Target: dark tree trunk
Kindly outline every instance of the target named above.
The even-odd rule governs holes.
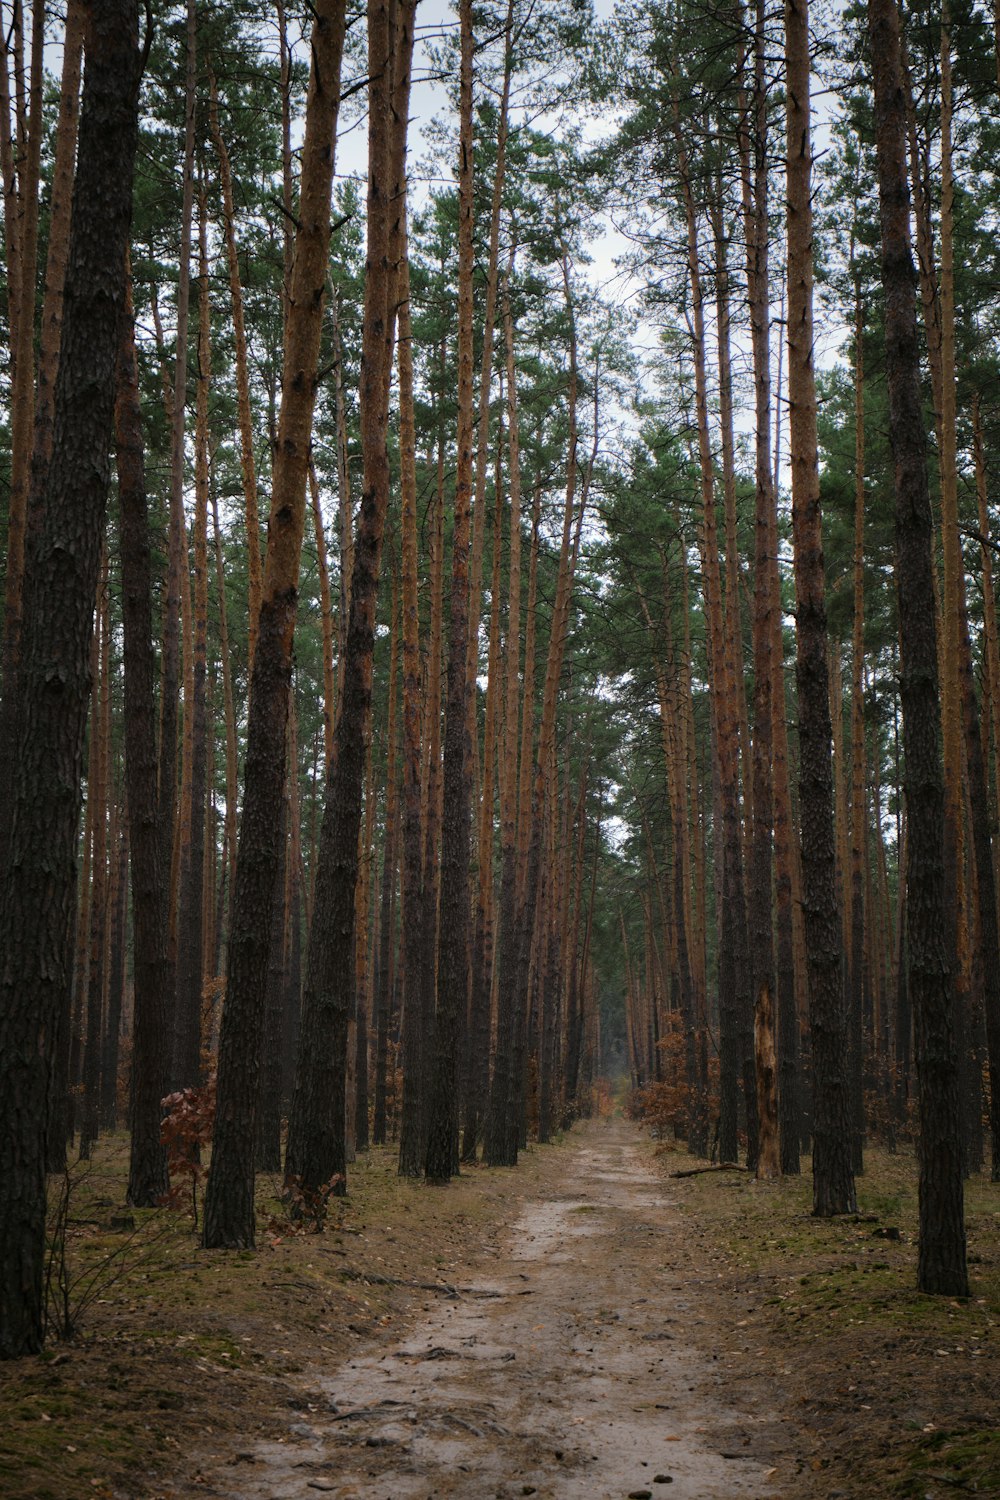
[[[401,1042],[404,1076],[400,1129],[400,1173],[418,1176],[423,1158],[421,1133],[423,1045],[421,976],[423,887],[423,861],[421,805],[421,672],[419,630],[417,517],[413,356],[409,285],[407,210],[405,195],[402,205],[398,360],[400,417],[401,567],[403,658],[403,746],[400,881],[401,934],[400,963],[404,999]],[[376,1082],[384,1075],[379,1034]],[[376,1096],[376,1119],[380,1107]]]
[[[168,1188],[165,1151],[160,1141],[161,1100],[166,1090],[166,896],[158,818],[155,689],[156,664],[153,643],[151,558],[135,338],[129,286],[127,315],[119,350],[117,402],[115,407],[121,568],[123,584],[125,737],[126,781],[130,836],[134,962],[134,996],[130,1098],[131,1144],[127,1201],[138,1207],[152,1207]]]
[[[176,977],[177,895],[174,858],[178,795],[177,763],[181,658],[182,595],[186,580],[186,530],[184,496],[186,467],[185,432],[188,368],[188,338],[195,162],[197,58],[197,13],[195,0],[186,0],[185,139],[182,178],[181,227],[176,308],[177,322],[172,393],[167,385],[167,399],[171,429],[171,472],[168,529],[168,554],[163,606],[160,675],[160,733],[159,738],[158,811],[162,874],[166,896],[166,995],[168,1027],[176,1028]],[[176,1075],[176,1034],[167,1077],[172,1088],[195,1082]]]
[[[94,657],[96,662],[88,769],[88,797],[93,803],[93,842],[89,904],[89,933],[85,1012],[85,1040],[82,1071],[83,1094],[80,1124],[79,1159],[89,1160],[98,1135],[103,1037],[103,1008],[105,981],[105,947],[108,905],[108,793],[109,749],[107,731],[110,727],[108,652],[110,644],[107,596],[108,580],[107,553],[104,549],[98,592]]]
[[[968,1296],[959,1116],[958,1075],[953,1032],[954,984],[945,948],[944,791],[941,752],[933,567],[933,523],[929,496],[913,260],[911,250],[899,16],[894,0],[869,0],[869,28],[874,69],[874,92],[882,245],[882,278],[885,298],[886,368],[896,496],[896,572],[900,625],[900,690],[903,712],[906,812],[906,912],[910,994],[914,1015],[920,1115],[920,1228],[917,1283],[921,1292]]]
[[[60,1012],[67,1005],[72,957],[72,921],[83,750],[90,685],[90,645],[108,488],[117,354],[125,288],[125,254],[131,214],[138,89],[137,8],[133,0],[95,0],[91,11],[52,449],[39,542],[28,563],[26,627],[22,648],[23,692],[14,783],[9,863],[3,874],[0,993],[0,1357],[37,1353],[43,1337],[42,1275],[45,1239],[45,1128],[53,1042]]]
[[[375,945],[377,953],[373,989],[373,1025],[375,1045],[373,1143],[380,1146],[386,1144],[386,1077],[392,982],[393,927],[397,834],[396,714],[399,638],[395,601],[399,587],[394,583],[393,596],[392,643],[389,682],[389,706],[387,728],[388,749],[387,754],[384,843],[379,917]],[[362,1018],[359,1013],[358,1064],[358,1106],[357,1111],[359,1147],[363,1136],[367,1148],[367,1081],[362,1111],[361,1042],[360,1034]]]
[[[255,1166],[258,1171],[276,1173],[281,1171],[281,1127],[283,1056],[282,1038],[286,991],[285,959],[286,869],[288,854],[288,801],[286,797],[281,816],[281,838],[271,920],[270,950],[265,1001],[265,1035],[256,1126]]]
[[[428,1107],[426,1177],[433,1181],[447,1181],[458,1168],[458,1059],[468,1002],[469,974],[471,747],[468,726],[468,659],[470,509],[472,488],[473,396],[473,45],[471,0],[460,0],[461,66],[459,205],[458,453],[454,504],[452,585],[443,764],[444,811],[442,821],[438,971],[434,1063]]]
[[[199,217],[199,308],[195,483],[195,511],[193,529],[194,581],[193,639],[190,711],[190,809],[189,832],[180,863],[179,916],[177,951],[174,1076],[180,1087],[194,1087],[202,1083],[201,1036],[203,981],[204,896],[206,853],[206,794],[208,767],[206,685],[208,582],[207,532],[209,493],[209,392],[211,360],[206,208],[202,193]]]
[[[787,163],[789,420],[796,597],[800,815],[804,922],[808,960],[810,1035],[813,1094],[813,1212],[820,1217],[856,1210],[851,1159],[846,1023],[842,971],[841,926],[837,900],[826,608],[817,447],[812,297],[813,253],[809,76],[810,66],[807,0],[785,0],[785,44],[787,75]]]
[[[123,829],[120,840],[111,921],[107,1021],[105,1029],[101,1093],[101,1127],[112,1132],[118,1125],[118,1079],[120,1039],[125,978],[127,899],[127,886],[129,862],[127,832]]]
[[[348,1026],[355,1006],[355,908],[365,760],[365,738],[370,713],[375,611],[389,480],[386,434],[388,421],[391,269],[388,258],[391,213],[401,210],[389,201],[391,163],[389,106],[395,53],[396,5],[383,0],[368,9],[369,51],[372,62],[369,116],[368,236],[362,359],[361,411],[364,482],[351,580],[349,623],[340,676],[341,697],[320,836],[315,897],[307,950],[298,1073],[290,1120],[285,1177],[320,1215],[326,1194],[346,1191],[346,1099]]]

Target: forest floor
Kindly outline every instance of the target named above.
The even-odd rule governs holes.
[[[806,1178],[765,1185],[738,1171],[672,1178],[699,1163],[647,1141],[633,1123],[604,1119],[580,1126],[550,1147],[529,1149],[513,1171],[468,1170],[446,1190],[398,1180],[392,1151],[374,1151],[357,1163],[322,1235],[296,1233],[262,1182],[259,1251],[227,1255],[199,1250],[189,1214],[122,1211],[123,1143],[102,1144],[70,1207],[69,1257],[80,1331],[39,1358],[0,1366],[0,1495],[5,1500],[183,1500],[202,1495],[237,1500],[303,1500],[322,1492],[347,1500],[471,1500],[737,1497],[1000,1497],[1000,1188],[975,1178],[967,1190],[973,1297],[962,1303],[915,1294],[915,1161],[872,1153],[856,1218],[813,1221]]]

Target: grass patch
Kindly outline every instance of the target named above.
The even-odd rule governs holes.
[[[930,1482],[944,1483],[950,1489],[983,1495],[995,1495],[1000,1492],[1000,1431],[995,1428],[938,1432],[924,1436],[916,1444],[908,1460],[907,1471],[896,1481],[893,1493],[905,1500],[924,1500]]]
[[[996,1392],[1000,1387],[1000,1190],[983,1175],[965,1184],[971,1295],[966,1299],[925,1296],[916,1287],[918,1239],[917,1163],[913,1152],[867,1152],[865,1175],[857,1180],[858,1214],[831,1219],[812,1218],[809,1161],[800,1177],[759,1184],[748,1175],[707,1174],[669,1183],[669,1191],[689,1220],[692,1238],[734,1307],[732,1346],[761,1360],[761,1373],[782,1384],[785,1406],[801,1424],[810,1477],[805,1492],[818,1497],[833,1492],[925,1498],[960,1492],[1000,1495],[1000,1434],[996,1414]]]

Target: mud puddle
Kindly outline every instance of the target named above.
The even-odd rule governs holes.
[[[544,1200],[528,1203],[511,1228],[506,1255],[482,1260],[454,1300],[421,1316],[397,1345],[354,1357],[332,1374],[315,1376],[312,1408],[294,1415],[286,1441],[259,1443],[238,1456],[238,1470],[210,1476],[214,1492],[248,1500],[304,1500],[323,1492],[345,1500],[436,1500],[440,1497],[536,1497],[540,1500],[614,1500],[634,1494],[683,1500],[774,1495],[768,1437],[774,1433],[774,1413],[731,1405],[720,1370],[703,1336],[693,1343],[685,1330],[711,1307],[676,1298],[670,1248],[685,1231],[624,1124],[588,1129],[575,1149],[561,1153],[558,1185]]]

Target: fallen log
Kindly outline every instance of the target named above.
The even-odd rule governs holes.
[[[708,1173],[728,1171],[736,1171],[745,1172],[751,1170],[745,1166],[735,1163],[724,1163],[672,1172],[668,1175],[674,1179],[691,1177]]]

